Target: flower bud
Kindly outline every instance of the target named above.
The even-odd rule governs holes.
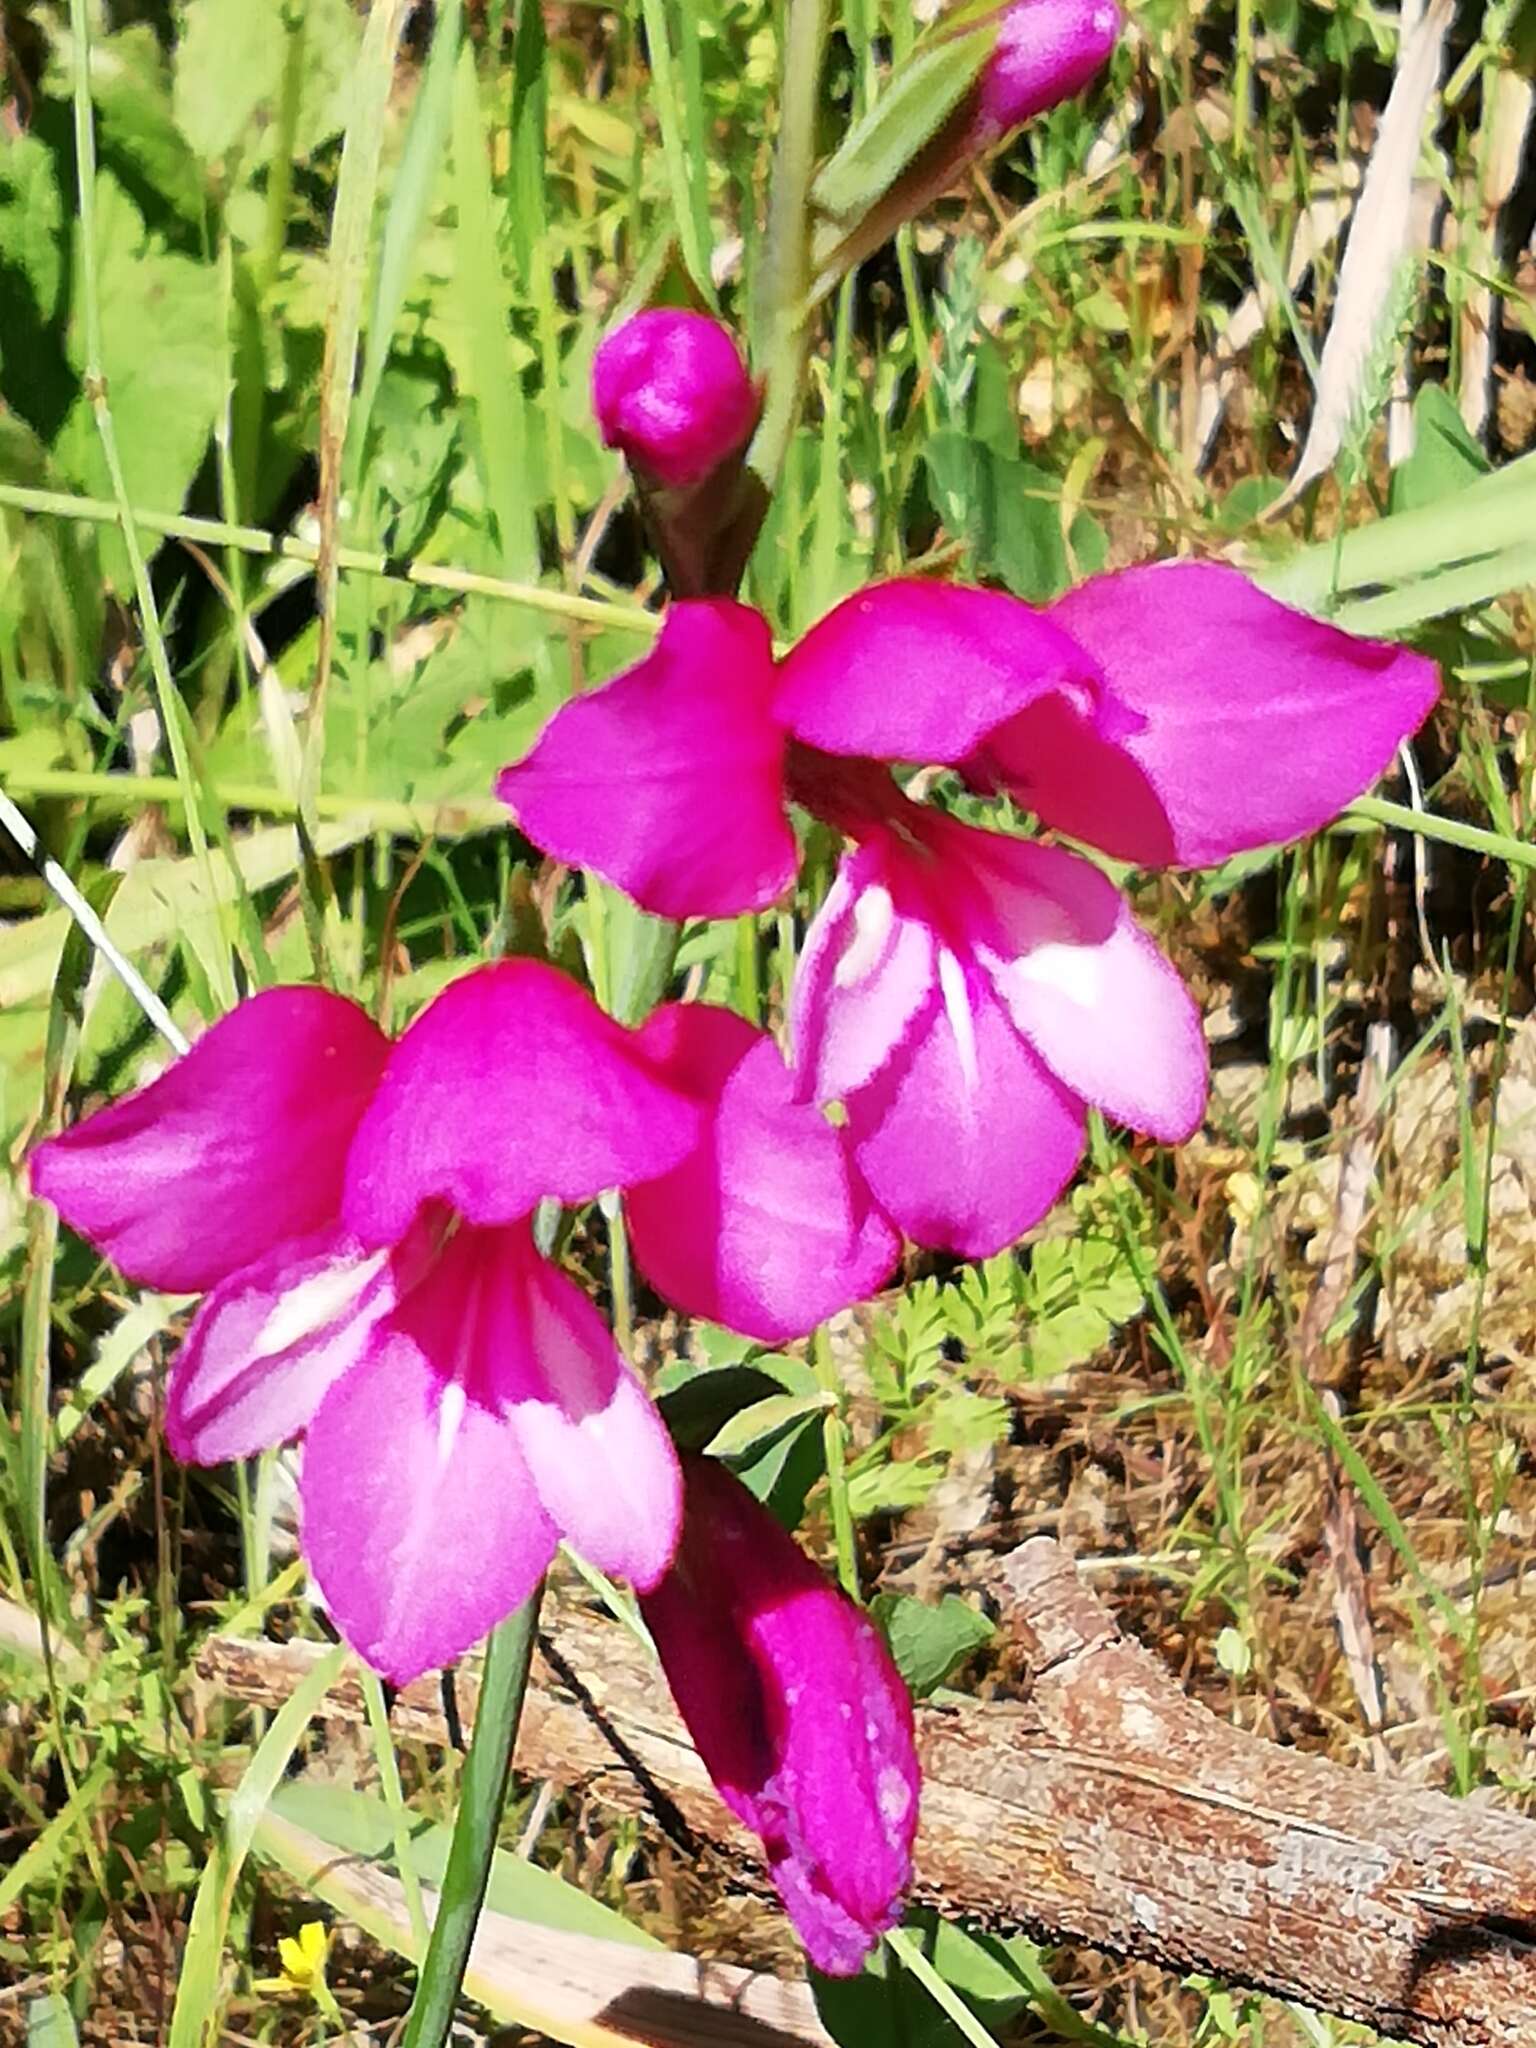
[[[605,445],[621,450],[629,464],[648,481],[670,489],[696,484],[744,449],[760,413],[758,395],[729,331],[709,317],[682,309],[654,309],[637,314],[609,335],[596,352],[592,376],[593,404]]]
[[[878,1937],[896,1923],[911,1873],[919,1787],[910,1702],[882,1639],[868,1618],[834,1586],[738,1480],[717,1459],[684,1456],[685,1506],[682,1536],[669,1573],[640,1603],[679,1708],[725,1805],[762,1838],[771,1875],[813,1963],[827,1974],[853,1975]]]
[[[978,139],[1001,137],[1028,120],[1080,93],[1107,61],[1120,32],[1123,17],[1115,0],[1015,0],[1002,18],[995,45],[979,79],[975,130]]]
[[[816,175],[811,197],[820,219],[812,244],[812,301],[825,297],[841,277],[957,183],[976,160],[1020,125],[1083,91],[1110,56],[1124,19],[1117,0],[1009,0],[1009,4],[963,10],[964,25],[938,35],[897,71],[885,90]]]

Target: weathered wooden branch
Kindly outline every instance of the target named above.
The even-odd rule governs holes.
[[[1515,2048],[1536,2042],[1536,1822],[1480,1801],[1461,1801],[1273,1745],[1228,1725],[1186,1697],[1154,1655],[1122,1635],[1058,1546],[1042,1537],[1001,1562],[996,1590],[1033,1661],[1033,1685],[1021,1701],[920,1708],[918,1722],[925,1781],[918,1896],[970,1921],[1217,1976],[1367,2023],[1387,2035],[1440,2048]],[[750,1883],[758,1867],[752,1845],[721,1808],[643,1649],[612,1621],[558,1608],[519,1739],[520,1771],[659,1813],[666,1826],[725,1856]],[[218,1692],[269,1706],[287,1696],[316,1653],[310,1647],[219,1639],[208,1644],[199,1670]],[[392,1711],[400,1735],[441,1743],[446,1729],[435,1679],[403,1692]],[[355,1682],[332,1692],[323,1711],[361,1721],[364,1708]],[[473,1681],[460,1678],[462,1716],[473,1718]]]

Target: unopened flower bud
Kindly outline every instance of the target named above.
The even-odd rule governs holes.
[[[896,1924],[910,1876],[920,1787],[910,1703],[886,1646],[870,1621],[817,1567],[743,1485],[714,1458],[686,1455],[684,1529],[670,1572],[640,1603],[675,1698],[723,1802],[764,1841],[769,1870],[813,1962],[827,1974],[852,1975],[881,1934]]]
[[[620,450],[642,479],[671,489],[696,484],[742,450],[756,426],[760,400],[731,334],[715,320],[685,309],[653,309],[636,315],[613,332],[597,349],[592,374],[593,401],[604,444]]]
[[[1115,0],[1016,0],[1003,17],[993,51],[979,79],[976,119],[976,136],[997,138],[1082,91],[1107,61],[1122,28],[1122,14]]]
[[[840,278],[961,180],[972,165],[1020,125],[1081,93],[1109,58],[1123,23],[1119,0],[1013,0],[986,10],[950,35],[941,33],[895,74],[888,87],[818,173],[810,196],[821,218],[813,240],[813,302],[825,296]]]

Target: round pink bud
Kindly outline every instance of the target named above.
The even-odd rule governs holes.
[[[993,53],[980,79],[979,124],[999,136],[1081,92],[1109,58],[1123,23],[1117,0],[1016,0],[1004,16]]]
[[[639,313],[613,332],[597,349],[592,372],[593,405],[605,445],[621,450],[632,467],[668,487],[697,483],[746,444],[759,418],[759,398],[731,334],[715,320],[687,310],[655,309]]]

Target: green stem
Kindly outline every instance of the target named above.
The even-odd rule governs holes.
[[[477,1710],[462,1782],[460,1800],[437,1910],[401,2048],[441,2048],[450,2031],[491,1869],[526,1687],[542,1591],[539,1586],[520,1610],[493,1631],[488,1641]]]
[[[429,1934],[419,1878],[411,1853],[409,1818],[404,1799],[382,1684],[375,1671],[363,1666],[361,1680],[382,1790],[391,1821],[394,1855],[400,1878],[416,1955],[426,1954],[429,1944]]]
[[[217,904],[210,853],[186,736],[184,708],[171,673],[157,605],[131,509],[104,374],[94,201],[96,177],[94,118],[90,89],[91,59],[91,20],[87,0],[70,0],[71,30],[75,46],[74,115],[81,259],[80,286],[86,362],[82,382],[94,415],[113,494],[117,521],[128,556],[160,716],[186,812],[189,844],[202,875],[208,901]],[[233,1008],[237,994],[228,947],[218,947],[210,962],[216,993],[223,1007]]]
[[[807,307],[811,277],[811,189],[816,165],[816,120],[828,14],[827,0],[789,0],[778,137],[757,323],[757,365],[768,381],[765,409],[747,461],[771,495],[776,484],[799,413],[808,338]]]
[[[348,820],[364,816],[375,829],[418,839],[497,829],[507,824],[506,808],[493,798],[468,798],[455,802],[419,805],[368,796],[320,795],[316,806],[320,819]],[[6,768],[6,789],[18,796],[95,799],[133,812],[150,803],[177,804],[184,795],[175,777],[77,770]],[[209,788],[226,810],[286,819],[299,816],[299,797],[271,785],[221,783]],[[165,1029],[158,1012],[150,1012],[152,1020]]]
[[[899,1927],[886,1934],[886,1946],[952,2022],[961,2035],[975,2048],[999,2048],[996,2038],[968,2007],[962,1997],[941,1975],[908,1929]]]
[[[264,301],[275,283],[286,241],[295,149],[305,70],[305,10],[301,3],[281,9],[285,41],[279,100],[279,112],[270,164],[261,248],[256,273],[257,299]]]
[[[661,630],[662,618],[636,606],[574,596],[563,591],[414,560],[396,561],[381,553],[338,546],[334,557],[337,570],[461,594],[483,595],[584,624],[654,638]],[[82,520],[93,524],[132,525],[145,531],[316,566],[320,551],[316,544],[256,527],[139,509],[69,493],[0,483],[0,503],[26,512]]]
[[[1403,831],[1486,856],[1517,868],[1536,869],[1536,844],[1383,799],[1363,796],[1344,813],[1340,823],[1347,827],[1382,826]]]
[[[831,1400],[823,1418],[823,1443],[827,1472],[839,1582],[853,1601],[862,1603],[853,1520],[849,1498],[846,1458],[846,1430],[842,1410],[843,1389],[831,1353],[829,1333],[824,1325],[815,1334],[813,1341],[813,1362],[818,1381]]]

